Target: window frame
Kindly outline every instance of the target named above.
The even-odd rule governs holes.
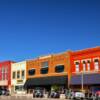
[[[36,74],[36,69],[34,68],[28,70],[28,74],[30,76],[32,76]],[[34,70],[34,73],[33,74],[29,74],[30,72],[29,71],[31,71]]]
[[[94,69],[97,71],[99,71],[100,68],[99,63],[99,59],[94,59]]]
[[[79,62],[75,62],[75,71],[76,73],[80,72],[80,67],[79,69],[80,65],[79,67]],[[77,69],[78,69],[78,70],[77,71]]]
[[[41,68],[48,68],[49,67],[49,61],[44,61],[44,62],[41,62]],[[45,63],[47,63],[45,64]],[[45,65],[45,66],[44,65]]]
[[[41,74],[48,74],[49,70],[48,67],[44,67],[46,68],[41,68],[40,73]],[[44,70],[48,70],[47,71],[46,73],[41,72]]]
[[[25,70],[22,70],[21,73],[21,78],[24,79],[25,77]],[[23,77],[23,73],[24,71],[24,75]]]
[[[55,72],[58,73],[63,73],[65,71],[65,67],[62,63],[61,65],[56,65],[55,68]],[[63,70],[61,70],[61,66],[62,68],[63,66]],[[56,68],[59,67],[60,67],[60,68]]]
[[[17,72],[17,79],[20,79],[21,78],[20,71],[19,69]],[[19,78],[18,75],[18,71],[19,73]]]

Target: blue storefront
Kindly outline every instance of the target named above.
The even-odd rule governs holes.
[[[100,90],[100,74],[98,73],[84,73],[86,74],[81,74],[75,75],[71,77],[70,84],[71,88],[75,90],[79,90],[80,89],[81,90],[82,89],[82,85],[83,85],[83,89],[87,91],[91,91],[96,92],[94,91]]]

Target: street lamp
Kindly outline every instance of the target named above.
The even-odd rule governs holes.
[[[84,74],[82,70],[81,74],[82,72],[81,77],[81,89],[83,93],[84,87],[84,76],[83,78]]]

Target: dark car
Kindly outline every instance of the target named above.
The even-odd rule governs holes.
[[[2,90],[0,90],[0,95],[2,95]]]
[[[9,96],[10,94],[9,90],[5,89],[2,89],[1,91],[1,95]]]
[[[49,97],[54,98],[60,98],[60,93],[58,92],[53,91],[51,92]]]
[[[35,89],[33,92],[33,99],[35,97],[40,98],[44,97],[43,90],[41,89]]]

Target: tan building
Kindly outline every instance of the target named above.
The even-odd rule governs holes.
[[[22,62],[13,63],[11,66],[11,92],[14,93],[18,93],[16,94],[21,93],[25,93],[24,88],[23,88],[26,81],[26,61],[22,61]]]

